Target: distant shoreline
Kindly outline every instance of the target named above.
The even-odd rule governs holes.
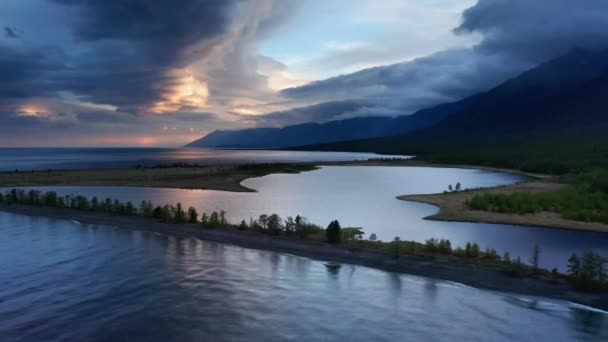
[[[506,194],[518,192],[537,193],[557,191],[567,188],[566,184],[555,183],[547,180],[535,180],[530,182],[482,189],[432,194],[408,195],[397,196],[400,200],[416,202],[433,205],[439,208],[438,212],[423,219],[429,220],[485,223],[515,225],[584,231],[603,233],[608,233],[608,224],[593,222],[575,221],[562,218],[559,213],[543,212],[522,215],[518,214],[493,212],[469,209],[465,202],[480,193]]]
[[[148,167],[124,169],[105,169],[57,171],[40,171],[0,172],[0,187],[71,186],[123,186],[192,189],[213,190],[236,192],[255,192],[256,190],[245,187],[241,183],[246,179],[281,173],[297,173],[316,170],[324,166],[363,166],[447,168],[468,169],[507,173],[527,178],[529,182],[504,186],[485,188],[476,190],[434,194],[408,195],[397,196],[399,200],[419,202],[439,207],[439,212],[424,218],[430,220],[502,224],[608,233],[608,224],[567,220],[556,213],[545,212],[523,215],[469,210],[465,204],[466,200],[479,193],[541,192],[562,190],[566,185],[554,182],[550,175],[536,174],[510,169],[470,165],[435,164],[416,160],[397,160],[380,158],[366,161],[323,162],[257,164],[198,166],[185,165],[177,167]]]
[[[556,284],[535,278],[512,278],[502,271],[491,267],[468,263],[440,261],[428,258],[404,255],[397,260],[391,258],[387,255],[373,250],[357,247],[329,245],[318,241],[303,240],[230,229],[204,229],[197,225],[191,224],[176,225],[162,223],[148,218],[118,216],[95,212],[85,212],[67,209],[17,205],[0,205],[0,211],[16,214],[45,217],[70,221],[77,221],[84,224],[91,224],[158,233],[187,238],[194,238],[221,243],[232,244],[247,248],[265,250],[296,255],[326,261],[355,264],[383,270],[452,281],[479,288],[506,292],[564,300],[608,311],[608,293],[593,294],[574,291],[568,284]]]

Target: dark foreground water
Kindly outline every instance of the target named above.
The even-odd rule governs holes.
[[[608,314],[565,302],[485,291],[433,279],[391,273],[347,264],[335,271],[328,270],[322,262],[284,254],[246,249],[234,246],[70,222],[0,213],[0,340],[5,341],[226,341],[337,341],[568,341],[573,340],[608,341]]]
[[[549,269],[557,267],[564,272],[568,257],[574,252],[581,253],[592,249],[608,257],[608,234],[528,227],[489,224],[430,221],[421,219],[436,212],[436,207],[424,204],[397,200],[396,195],[440,192],[459,181],[465,188],[488,187],[515,183],[522,179],[509,174],[466,169],[414,167],[333,166],[299,174],[277,174],[245,180],[242,185],[257,189],[257,193],[236,193],[220,191],[175,189],[120,187],[36,187],[43,190],[56,190],[61,193],[114,198],[139,204],[141,200],[150,200],[157,204],[181,202],[185,207],[194,206],[200,212],[225,210],[229,219],[234,223],[264,214],[277,213],[283,217],[301,214],[314,223],[325,225],[337,218],[343,226],[363,227],[367,239],[373,232],[382,240],[389,241],[398,235],[401,239],[420,241],[434,237],[451,239],[453,246],[464,246],[468,241],[479,243],[482,248],[495,248],[500,252],[509,251],[512,257],[520,256],[524,262],[529,261],[535,243],[541,247],[540,265]]]
[[[220,150],[193,148],[0,148],[0,171],[29,170],[64,169],[130,168],[138,165],[149,166],[174,163],[195,163],[205,165],[263,163],[316,162],[365,160],[381,156],[371,153],[321,152],[289,151],[252,150]]]

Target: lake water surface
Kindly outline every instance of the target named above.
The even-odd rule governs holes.
[[[300,214],[308,218],[311,222],[324,225],[337,218],[343,226],[363,227],[367,238],[373,232],[382,240],[392,240],[396,235],[405,240],[423,241],[432,237],[450,239],[454,246],[463,246],[469,241],[479,243],[482,248],[495,248],[500,252],[509,251],[513,257],[521,256],[523,261],[528,260],[536,243],[541,247],[541,265],[550,269],[554,267],[564,270],[568,257],[574,252],[580,253],[590,249],[608,256],[608,234],[528,227],[473,223],[459,223],[421,220],[437,211],[436,207],[424,204],[397,200],[396,196],[406,194],[437,193],[458,182],[466,188],[485,187],[510,184],[523,180],[519,177],[509,174],[467,169],[415,167],[329,166],[319,170],[297,174],[277,174],[245,180],[242,184],[259,191],[255,193],[238,193],[219,191],[129,187],[36,187],[42,190],[56,190],[61,193],[115,198],[137,204],[142,200],[150,200],[157,204],[181,202],[185,207],[194,206],[201,212],[225,210],[229,219],[236,223],[263,214],[276,213],[284,217]]]
[[[237,341],[337,341],[608,341],[608,314],[586,309],[566,302],[486,291],[432,279],[385,272],[358,266],[344,265],[338,270],[328,270],[322,262],[294,256],[190,239],[181,239],[149,233],[10,214],[0,212],[0,334],[2,341]]]
[[[315,162],[364,160],[381,157],[379,155],[372,153],[286,151],[264,150],[223,150],[192,148],[0,148],[0,171],[62,169],[73,169],[130,168],[138,165],[147,166],[153,166],[178,162],[205,165],[264,163]],[[403,156],[381,156],[390,157],[404,158]]]

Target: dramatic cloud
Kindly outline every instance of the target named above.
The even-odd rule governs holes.
[[[476,3],[448,0],[437,0],[420,2],[374,1],[212,0],[103,0],[2,0],[0,12],[0,145],[180,145],[216,129],[286,125],[314,121],[320,122],[367,115],[404,115],[429,106],[458,99],[485,90],[526,69],[575,47],[592,48],[608,46],[608,2],[601,0],[572,1],[568,0],[481,0]],[[312,79],[352,71],[359,71],[332,78],[306,83]],[[299,53],[305,52],[305,62],[298,63]],[[381,66],[358,70],[371,65]]]
[[[600,48],[608,46],[608,2],[597,0],[578,2],[563,0],[526,1],[520,0],[481,0],[463,13],[461,24],[453,30],[459,34],[477,34],[482,38],[474,47],[447,50],[408,62],[373,68],[312,83],[303,86],[282,90],[281,95],[298,103],[347,100],[356,101],[363,110],[356,111],[362,115],[404,115],[438,103],[455,100],[485,90],[510,77],[544,61],[564,53],[573,48]],[[348,112],[335,113],[335,118],[345,115],[352,115],[353,109],[349,107]]]
[[[0,41],[0,119],[7,133],[17,128],[27,131],[38,129],[58,130],[58,124],[75,126],[71,132],[79,131],[80,135],[111,128],[110,122],[117,128],[134,125],[131,134],[146,129],[152,134],[160,126],[164,135],[176,132],[186,132],[172,144],[184,143],[194,135],[218,128],[242,126],[230,112],[233,100],[262,102],[276,94],[268,88],[267,78],[257,72],[258,57],[255,44],[273,31],[294,5],[288,3],[271,1],[215,0],[156,1],[122,0],[93,1],[85,0],[46,0],[33,4],[9,0],[4,6],[4,20],[21,20],[20,24],[31,26],[27,38],[17,43],[17,30],[4,26],[6,41]],[[169,114],[174,117],[189,117],[192,122],[187,123],[173,118],[155,119],[154,114]],[[38,6],[31,16],[25,16],[31,6]],[[208,114],[211,110],[219,114]]]
[[[557,0],[526,1],[520,0],[480,0],[477,4],[464,12],[462,24],[454,30],[458,33],[477,33],[483,35],[483,41],[475,48],[481,53],[499,53],[514,58],[534,63],[538,63],[555,56],[573,48],[602,48],[608,46],[608,2],[601,0],[587,0],[583,1]]]

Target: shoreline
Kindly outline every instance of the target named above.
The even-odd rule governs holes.
[[[417,202],[436,206],[440,210],[436,213],[423,218],[427,220],[515,225],[535,227],[608,233],[608,224],[563,219],[558,213],[546,212],[525,215],[501,213],[468,209],[465,204],[466,200],[479,193],[497,193],[557,191],[568,186],[553,181],[554,177],[542,174],[534,174],[517,170],[473,165],[439,164],[407,159],[401,160],[378,160],[361,161],[291,163],[164,167],[133,169],[102,169],[86,170],[18,172],[0,172],[0,187],[73,186],[118,186],[212,190],[235,192],[257,192],[241,184],[244,180],[274,174],[292,174],[317,170],[324,166],[345,166],[418,167],[468,169],[507,173],[526,178],[526,182],[503,186],[491,187],[466,191],[430,194],[415,194],[396,196],[400,200]]]
[[[275,163],[273,164],[253,164],[201,166],[187,165],[183,166],[115,169],[56,170],[19,171],[15,172],[0,172],[0,187],[10,188],[15,187],[61,186],[115,186],[213,190],[236,192],[257,192],[240,184],[243,180],[250,178],[261,177],[272,174],[294,174],[318,169],[315,163]]]
[[[511,213],[503,213],[469,209],[465,202],[475,195],[483,193],[506,194],[519,192],[532,193],[537,193],[557,191],[567,188],[568,185],[538,179],[527,182],[510,185],[464,191],[430,194],[418,194],[397,196],[398,200],[417,202],[432,205],[439,208],[437,213],[422,218],[428,220],[455,222],[465,222],[512,225],[519,225],[535,227],[573,230],[600,233],[608,233],[608,224],[570,220],[562,218],[559,213],[549,212],[542,212],[524,215]]]
[[[44,217],[88,224],[151,232],[186,238],[198,238],[203,240],[236,245],[240,247],[291,254],[318,260],[354,264],[382,270],[451,281],[481,289],[563,300],[603,310],[608,310],[608,293],[585,293],[573,290],[569,284],[561,283],[550,283],[546,280],[535,278],[517,278],[509,276],[502,270],[474,263],[441,261],[434,258],[405,255],[396,260],[383,253],[369,249],[344,245],[330,245],[324,242],[266,235],[261,233],[219,228],[206,229],[194,224],[165,224],[152,219],[137,217],[118,216],[96,212],[84,212],[70,209],[27,206],[14,204],[4,205],[0,205],[0,211],[15,214]]]

